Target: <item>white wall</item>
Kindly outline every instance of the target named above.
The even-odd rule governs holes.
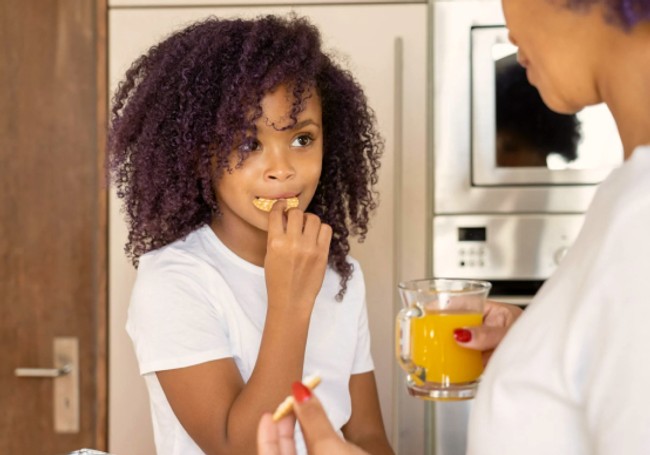
[[[427,224],[428,219],[426,113],[426,4],[413,5],[384,5],[308,6],[294,9],[300,14],[309,15],[322,32],[325,47],[336,51],[364,87],[370,103],[377,115],[379,129],[386,140],[386,149],[380,172],[379,190],[381,195],[380,207],[372,220],[366,243],[352,245],[352,255],[361,262],[366,280],[373,355],[384,422],[394,447],[407,455],[419,454],[423,435],[423,406],[414,400],[404,399],[403,376],[395,370],[393,321],[398,305],[395,288],[398,279],[425,277],[428,251]],[[119,210],[119,201],[111,194],[110,206],[109,257],[110,326],[109,339],[109,451],[119,455],[140,455],[154,453],[147,396],[143,380],[139,377],[131,343],[124,330],[129,297],[134,278],[134,269],[126,260],[123,249],[126,238],[126,228]],[[255,15],[271,10],[256,8],[211,8],[113,9],[109,11],[109,87],[114,88],[133,60],[172,29],[209,14],[230,15],[234,13]],[[395,423],[401,412],[403,427],[399,428]],[[289,8],[274,7],[273,12],[287,12]]]

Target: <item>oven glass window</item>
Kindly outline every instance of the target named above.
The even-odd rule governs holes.
[[[613,118],[604,105],[589,107],[574,115],[563,115],[552,112],[544,104],[537,90],[528,83],[525,69],[518,64],[516,58],[517,49],[508,40],[507,28],[501,26],[477,26],[472,28],[471,68],[471,177],[473,186],[595,185],[599,183],[622,162],[622,147]]]
[[[568,170],[586,170],[618,165],[622,159],[622,148],[612,116],[604,104],[586,108],[577,114],[569,115],[555,113],[545,106],[537,89],[528,83],[525,69],[517,61],[515,47],[508,43],[498,42],[492,44],[492,58],[494,71],[496,123],[495,121],[495,166],[501,168],[512,168],[527,167],[544,168],[555,171]]]

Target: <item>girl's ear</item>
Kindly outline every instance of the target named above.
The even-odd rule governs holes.
[[[210,160],[208,180],[206,179],[199,177],[199,182],[203,187],[203,182],[207,180],[210,182],[209,187],[201,189],[202,197],[209,206],[213,213],[213,217],[217,217],[221,215],[219,207],[216,188],[224,169],[218,166],[216,154],[213,154]],[[202,176],[204,173],[204,169],[197,169],[197,175]]]

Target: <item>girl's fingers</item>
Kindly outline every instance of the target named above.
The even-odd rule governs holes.
[[[333,231],[330,225],[322,223],[318,234],[317,243],[320,247],[321,246],[329,251],[329,247],[332,239]]]
[[[286,231],[289,236],[298,236],[302,235],[303,229],[304,217],[304,213],[301,209],[294,208],[290,209],[286,212],[287,220],[287,226]]]
[[[278,200],[273,206],[269,214],[268,231],[269,236],[278,236],[283,234],[285,230],[284,210],[286,206],[286,201],[282,200]]]
[[[304,219],[303,236],[309,241],[316,243],[321,226],[321,222],[319,217],[313,214],[305,213],[304,215]]]

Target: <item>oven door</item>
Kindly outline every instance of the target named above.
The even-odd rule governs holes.
[[[586,108],[576,115],[557,114],[546,107],[537,89],[528,83],[526,71],[517,61],[517,48],[509,43],[507,29],[502,26],[478,26],[471,29],[472,93],[472,184],[477,186],[532,185],[593,185],[602,181],[612,169],[621,163],[623,154],[622,147],[613,118],[604,104]]]

